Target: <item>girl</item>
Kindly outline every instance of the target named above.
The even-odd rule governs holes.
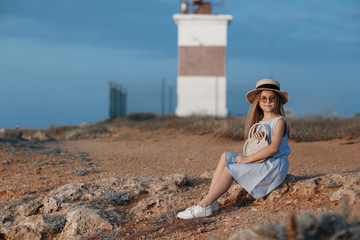
[[[256,199],[260,199],[268,194],[277,187],[284,181],[288,171],[289,163],[287,158],[290,153],[290,148],[288,144],[289,126],[284,114],[283,105],[288,101],[289,97],[288,93],[280,91],[280,83],[272,79],[264,79],[257,82],[255,89],[247,93],[246,97],[251,106],[248,113],[245,126],[245,139],[247,139],[248,132],[252,125],[257,122],[263,123],[268,129],[270,134],[269,139],[269,145],[256,153],[252,155],[248,156],[231,152],[224,152],[221,157],[214,173],[208,194],[197,204],[177,214],[177,218],[187,219],[210,216],[211,214],[219,209],[217,199],[229,189],[234,179],[239,184],[252,196]],[[254,138],[262,139],[263,133],[259,131],[254,134]],[[263,163],[252,163],[265,158],[267,158]]]

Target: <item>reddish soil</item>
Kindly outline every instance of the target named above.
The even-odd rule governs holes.
[[[0,146],[0,205],[18,201],[25,196],[33,198],[46,193],[56,187],[67,183],[102,179],[112,177],[123,177],[150,173],[164,175],[175,173],[186,173],[189,179],[196,181],[205,172],[214,170],[220,156],[223,151],[241,152],[243,142],[211,137],[206,135],[201,136],[172,130],[162,130],[152,131],[124,127],[110,129],[111,134],[107,133],[99,135],[92,139],[72,140],[64,140],[42,144],[43,149],[36,151],[31,148]],[[219,239],[227,239],[238,230],[252,226],[257,223],[266,223],[272,221],[282,221],[287,219],[289,212],[301,217],[301,210],[311,210],[316,214],[326,211],[341,211],[341,204],[330,202],[325,196],[314,196],[308,201],[299,201],[293,204],[291,199],[285,199],[281,202],[270,205],[263,205],[259,201],[241,206],[237,203],[230,204],[223,206],[221,211],[208,218],[187,221],[176,219],[171,221],[155,222],[150,219],[138,222],[131,222],[117,230],[123,232],[125,236],[137,238],[144,236],[151,238],[176,239],[186,238],[205,239],[210,236]],[[360,140],[337,140],[317,142],[299,142],[289,141],[292,152],[289,157],[290,163],[289,173],[298,176],[360,171]],[[200,200],[206,193],[209,182],[200,182],[196,186],[184,192],[183,206],[177,206],[180,210]],[[352,205],[351,214],[352,218],[359,216],[360,207]]]

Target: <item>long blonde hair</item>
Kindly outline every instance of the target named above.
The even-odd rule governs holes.
[[[260,121],[264,117],[263,110],[260,108],[259,103],[260,98],[261,94],[262,91],[261,91],[257,93],[257,94],[248,112],[245,124],[244,134],[245,140],[246,138],[247,140],[249,131],[252,125]],[[283,116],[286,123],[286,133],[289,137],[290,131],[290,124],[286,118],[285,115],[283,104],[280,100],[280,96],[277,92],[273,92],[276,94],[277,99],[277,103],[276,107],[274,110],[275,114]]]

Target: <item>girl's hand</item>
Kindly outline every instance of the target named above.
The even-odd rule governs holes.
[[[235,162],[239,164],[246,164],[248,161],[248,157],[246,156],[240,155],[235,158]]]
[[[261,140],[264,136],[264,134],[260,131],[256,132],[255,132],[253,136],[255,138],[258,140]]]

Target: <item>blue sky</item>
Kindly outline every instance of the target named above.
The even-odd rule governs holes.
[[[165,78],[167,89],[171,86],[175,97],[177,70],[177,27],[172,18],[173,14],[180,12],[179,0],[126,1],[122,0],[64,0],[60,1],[44,0],[0,0],[0,108],[1,114],[0,127],[12,128],[17,125],[21,127],[47,127],[51,124],[62,125],[101,121],[108,116],[109,80],[128,88],[128,111],[161,111],[160,92],[161,81]],[[272,77],[281,83],[282,89],[290,93],[290,100],[286,107],[295,114],[301,116],[315,114],[349,116],[360,112],[357,102],[360,86],[360,0],[317,0],[288,1],[282,0],[227,0],[223,6],[217,4],[215,11],[234,16],[228,28],[227,62],[228,108],[231,114],[245,114],[249,106],[245,100],[245,93],[253,88],[258,79]]]

